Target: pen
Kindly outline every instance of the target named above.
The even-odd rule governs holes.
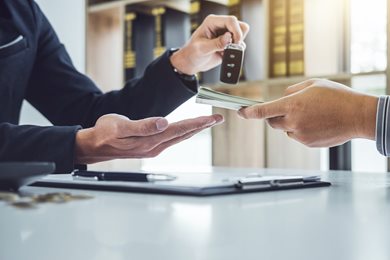
[[[84,180],[108,181],[118,181],[139,182],[143,182],[166,181],[171,181],[176,179],[176,177],[171,175],[161,174],[146,173],[136,172],[111,172],[89,171],[77,171],[72,174],[75,179]]]

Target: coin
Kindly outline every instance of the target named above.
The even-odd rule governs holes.
[[[44,203],[56,203],[58,204],[73,201],[91,199],[94,197],[92,196],[80,194],[74,195],[70,193],[65,192],[51,193],[41,194],[30,196],[22,196],[22,197],[15,193],[7,192],[0,192],[0,201],[4,201],[10,203],[8,204],[17,208],[26,209],[32,209],[37,207],[37,204]]]
[[[12,202],[16,201],[19,197],[16,193],[6,192],[0,192],[0,201],[11,202]]]
[[[33,202],[27,201],[16,201],[18,202],[13,202],[9,204],[12,205],[14,207],[22,209],[32,209],[36,208],[36,206]]]
[[[72,200],[83,200],[92,199],[93,197],[94,196],[86,195],[78,194],[80,195],[71,195]]]

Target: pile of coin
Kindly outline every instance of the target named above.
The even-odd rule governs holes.
[[[53,193],[41,194],[29,196],[23,196],[17,193],[7,192],[0,192],[0,200],[12,206],[17,208],[30,209],[36,208],[38,204],[45,203],[56,203],[56,204],[69,202],[72,201],[91,199],[93,198],[92,196],[79,194],[78,195],[74,195],[70,193],[64,192]]]

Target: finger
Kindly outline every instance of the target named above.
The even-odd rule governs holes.
[[[243,39],[243,32],[240,26],[238,19],[234,16],[222,16],[210,15],[208,18],[209,22],[210,20],[209,27],[210,25],[212,31],[214,32],[214,31],[222,28],[226,28],[229,32],[233,34],[233,42],[235,43],[239,43],[244,40]]]
[[[264,119],[276,117],[283,116],[287,113],[287,101],[285,98],[281,98],[281,99],[256,105],[247,107],[246,108],[242,108],[238,111],[238,115],[241,117],[248,119],[253,118],[260,119]]]
[[[201,52],[207,55],[217,52],[223,52],[226,47],[226,46],[232,42],[232,37],[231,33],[227,32],[222,35],[216,38],[211,40],[205,39],[199,42],[199,44]]]
[[[298,83],[287,88],[286,87],[285,94],[286,96],[301,91],[301,90],[310,86],[313,84],[313,80],[311,79],[309,80],[308,80]]]
[[[153,117],[154,118],[149,118],[135,121],[131,120],[124,120],[119,122],[118,127],[118,138],[126,138],[134,136],[149,136],[157,134],[167,129],[168,127],[168,122],[165,118]]]
[[[168,129],[162,133],[154,136],[152,141],[156,144],[159,144],[184,135],[190,132],[206,127],[210,127],[223,122],[223,116],[217,114],[210,116],[204,116],[196,118],[184,120],[169,125]]]
[[[245,23],[246,22],[239,21],[239,25],[241,29],[243,37],[243,41],[245,39],[250,29],[250,28],[249,24]]]
[[[184,135],[170,140],[159,145],[149,152],[149,154],[151,157],[155,157],[168,148],[174,145],[184,141],[190,138],[203,130],[207,128],[208,127],[203,127],[205,128],[198,129],[188,133]]]
[[[195,130],[216,125],[223,122],[223,117],[217,114],[216,115],[206,116],[180,121],[169,125],[165,131],[152,136],[144,136],[132,137],[124,139],[121,139],[121,144],[117,146],[122,150],[148,151],[153,149],[160,144],[184,135]]]
[[[290,131],[293,129],[289,129],[287,125],[287,121],[285,117],[283,116],[278,116],[280,117],[276,117],[267,119],[267,122],[272,128],[285,131]]]

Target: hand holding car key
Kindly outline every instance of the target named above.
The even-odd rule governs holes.
[[[240,73],[242,69],[244,54],[244,46],[241,44],[237,44],[231,43],[225,48],[221,67],[220,74],[220,81],[221,81],[228,84],[237,84],[239,80],[240,76]]]

